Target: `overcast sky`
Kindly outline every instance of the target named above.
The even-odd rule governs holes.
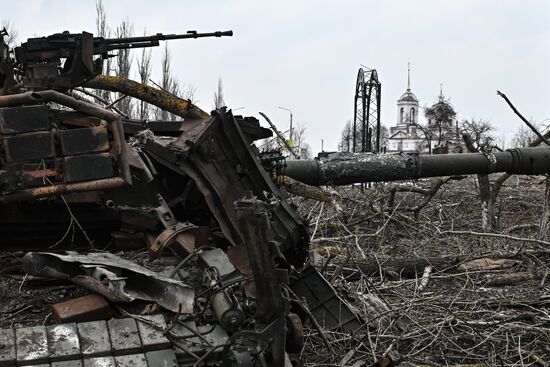
[[[461,119],[474,117],[490,120],[501,135],[511,136],[521,123],[495,91],[502,90],[525,115],[537,122],[550,118],[550,2],[525,0],[387,1],[205,1],[148,1],[104,0],[108,22],[113,28],[127,17],[141,36],[145,27],[149,33],[185,33],[188,29],[206,32],[216,30],[234,30],[233,38],[171,41],[170,45],[175,71],[181,83],[192,84],[197,90],[198,106],[210,111],[218,77],[222,77],[227,105],[232,108],[246,107],[237,113],[259,117],[258,111],[265,112],[283,130],[288,128],[288,112],[278,109],[279,105],[293,110],[295,123],[307,125],[307,139],[316,153],[324,138],[325,150],[335,150],[344,123],[353,116],[353,98],[357,71],[361,64],[377,69],[382,83],[382,122],[387,125],[396,124],[396,101],[405,90],[407,62],[412,63],[411,85],[422,107],[434,103],[441,83]],[[95,0],[2,0],[2,18],[11,21],[19,31],[19,41],[37,35],[46,35],[62,31],[95,33]],[[158,48],[152,52],[158,64],[162,50]]]

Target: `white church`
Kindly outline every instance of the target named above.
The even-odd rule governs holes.
[[[419,100],[411,90],[410,83],[410,66],[408,69],[407,88],[405,92],[397,101],[397,125],[389,127],[389,137],[387,138],[386,153],[399,152],[429,154],[454,152],[459,153],[463,151],[463,145],[456,120],[450,121],[443,123],[437,122],[430,119],[426,125],[419,123]],[[433,105],[444,104],[446,108],[452,108],[445,98],[441,89],[438,101]]]

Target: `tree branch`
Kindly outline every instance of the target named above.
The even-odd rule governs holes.
[[[262,112],[258,113],[266,120],[273,130],[279,139],[284,144],[287,149],[294,157],[294,158],[299,159],[298,155],[295,153],[286,140],[267,116],[267,115]]]
[[[177,97],[169,93],[126,78],[115,76],[100,75],[84,84],[84,87],[103,90],[107,90],[122,93],[154,105],[159,108],[174,114],[183,118],[196,119],[198,120],[207,118],[210,115],[188,101]]]
[[[550,142],[524,117],[515,107],[508,98],[505,94],[497,90],[497,94],[503,98],[514,112],[537,136],[541,141],[550,146]]]

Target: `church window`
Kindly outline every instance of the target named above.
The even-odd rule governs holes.
[[[415,123],[415,108],[411,108],[411,123]]]
[[[403,122],[404,116],[404,108],[401,108],[400,111],[400,122]]]

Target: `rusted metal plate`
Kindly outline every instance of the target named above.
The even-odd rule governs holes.
[[[290,287],[297,296],[305,301],[311,313],[320,325],[330,330],[340,330],[350,333],[356,333],[362,336],[366,331],[364,328],[364,323],[344,300],[342,300],[327,280],[311,265],[301,271],[300,275],[292,280]]]
[[[0,108],[0,134],[12,134],[38,131],[50,129],[50,120],[49,107],[45,106],[26,106],[22,107]]]
[[[128,225],[145,229],[150,230],[156,230],[159,222],[158,218],[154,210],[141,210],[132,208],[131,210],[120,210],[120,218],[121,222]]]
[[[239,246],[232,246],[227,249],[227,255],[230,261],[240,272],[244,274],[248,277],[253,277],[252,269],[250,265],[250,261],[248,257],[248,253],[245,245],[241,245]]]
[[[54,142],[53,135],[49,132],[36,132],[6,137],[2,138],[2,142],[5,153],[5,160],[8,162],[24,161],[37,160],[51,158],[54,154]]]
[[[253,278],[253,273],[248,256],[248,252],[245,245],[241,245],[237,246],[232,246],[227,249],[227,255],[231,263],[242,273],[249,278]],[[252,298],[256,298],[256,288],[255,284],[253,280],[249,280],[244,283],[245,292],[247,296]]]
[[[265,325],[269,324],[279,318],[284,314],[284,302],[282,296],[280,283],[276,275],[274,257],[267,238],[269,222],[267,211],[267,207],[265,203],[254,198],[246,197],[235,203],[235,206],[240,227],[242,231],[244,243],[247,250],[251,268],[253,270],[254,280],[257,295],[256,299],[257,309],[255,316],[257,320]]]
[[[147,152],[160,163],[175,171],[186,175],[192,178],[203,195],[209,208],[217,220],[224,235],[234,245],[243,244],[235,210],[234,203],[251,191],[260,200],[270,201],[273,196],[281,199],[272,209],[272,215],[270,219],[270,226],[289,262],[299,264],[305,259],[308,237],[301,218],[285,199],[252,150],[248,141],[237,122],[229,112],[223,113],[216,112],[214,116],[192,127],[178,138],[167,144],[165,139],[155,138],[146,145]]]
[[[111,158],[109,154],[104,153],[102,154],[89,154],[65,157],[64,160],[64,171],[67,182],[74,182],[94,180],[111,177],[114,175]]]
[[[63,155],[73,155],[85,153],[100,152],[106,152],[109,148],[108,132],[105,127],[100,126],[98,127],[63,130],[61,131],[59,136]]]
[[[63,125],[66,125],[78,127],[90,127],[99,126],[103,123],[104,124],[105,122],[99,118],[88,116],[78,112],[73,111],[67,112],[64,111],[55,115]]]

